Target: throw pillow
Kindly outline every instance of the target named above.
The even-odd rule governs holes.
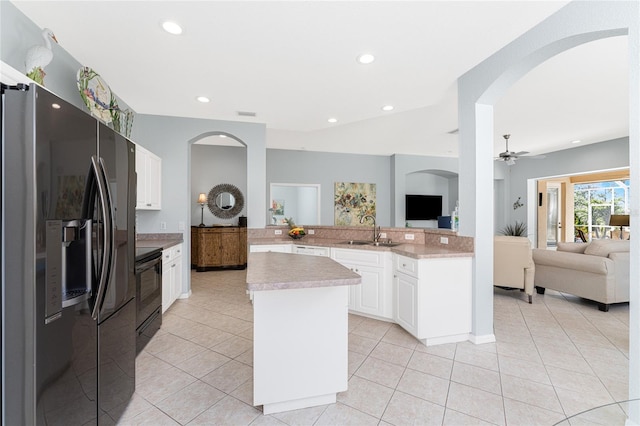
[[[567,252],[578,253],[583,254],[590,243],[588,243],[557,242],[557,251],[562,251]]]
[[[620,252],[630,252],[630,242],[627,240],[619,240],[605,239],[603,240],[595,240],[590,243],[584,252],[584,254],[593,255],[604,257],[608,257],[609,253]]]

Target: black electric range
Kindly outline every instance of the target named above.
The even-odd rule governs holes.
[[[137,340],[137,352],[140,352],[160,328],[162,323],[162,247],[136,247],[135,269],[136,277],[136,296],[137,318],[136,324]]]
[[[162,251],[162,247],[136,247],[135,255],[135,259],[136,263],[143,262],[148,259],[152,259],[158,256],[158,253],[161,257]]]

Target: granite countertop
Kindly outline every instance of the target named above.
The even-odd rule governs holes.
[[[420,244],[405,243],[393,246],[355,245],[345,244],[345,240],[319,239],[309,238],[308,236],[301,239],[295,240],[286,240],[273,238],[259,239],[249,239],[250,245],[292,244],[310,246],[316,246],[351,249],[379,251],[390,251],[400,255],[418,259],[427,258],[467,257],[473,257],[474,253],[470,251],[464,251],[442,247],[437,247]]]
[[[249,253],[246,281],[248,290],[257,291],[307,288],[352,285],[361,284],[361,277],[356,273],[327,257],[311,256],[302,256],[285,253],[265,252],[267,253]]]
[[[159,247],[163,249],[163,250],[169,248],[178,244],[183,243],[183,234],[179,233],[172,234],[136,234],[136,247]]]

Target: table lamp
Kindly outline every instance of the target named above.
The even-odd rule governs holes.
[[[198,199],[197,203],[201,205],[201,224],[198,226],[202,227],[206,226],[205,225],[203,221],[203,215],[204,205],[207,204],[207,197],[205,193],[200,193]]]
[[[620,228],[620,239],[624,238],[623,237],[623,227],[627,226],[628,227],[630,223],[629,216],[630,215],[612,215],[610,216],[609,225],[612,226],[619,226]]]

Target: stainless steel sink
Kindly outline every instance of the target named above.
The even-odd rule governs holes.
[[[368,244],[370,244],[374,246],[385,247],[393,247],[403,244],[401,243],[383,242],[372,242]]]
[[[351,245],[355,245],[359,246],[368,245],[380,247],[394,247],[402,244],[402,243],[380,242],[365,241],[359,240],[348,240],[350,241],[346,241],[339,243],[342,244]]]
[[[369,241],[351,240],[349,241],[345,241],[340,244],[355,245],[369,245],[373,243]]]

